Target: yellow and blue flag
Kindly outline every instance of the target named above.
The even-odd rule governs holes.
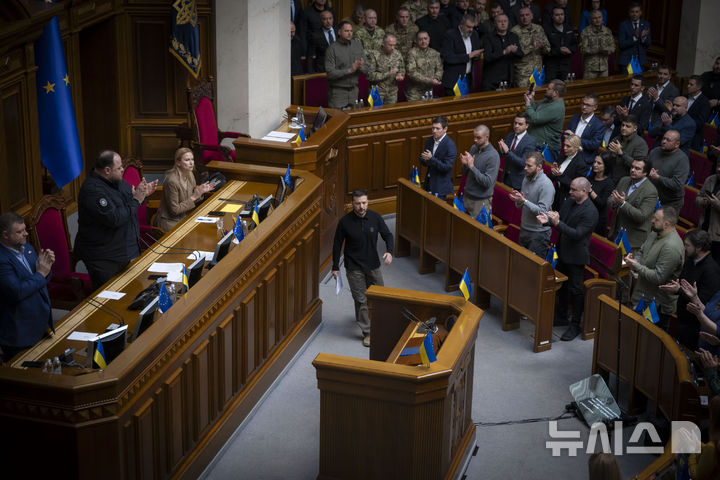
[[[605,139],[606,138],[603,138],[601,146],[603,149],[607,149],[607,143]]]
[[[647,306],[643,295],[636,306],[633,310],[637,313],[643,314]]]
[[[643,310],[643,316],[647,319],[651,321],[652,323],[656,324],[660,321],[659,315],[657,311],[656,304],[654,299],[652,299],[649,305],[646,306]]]
[[[173,305],[166,287],[164,281],[160,287],[158,298],[159,298],[158,305],[158,309],[161,313],[165,313]]]
[[[173,2],[172,13],[171,38],[170,52],[186,67],[197,80],[201,66],[199,27],[196,4],[196,0],[185,0]]]
[[[432,339],[432,333],[428,332],[425,336],[423,342],[420,346],[419,351],[420,356],[422,360],[423,364],[428,364],[437,361],[437,359],[434,350]]]
[[[633,251],[629,243],[626,231],[623,227],[618,233],[615,239],[614,243],[620,246],[624,257],[625,256]]]
[[[550,246],[545,260],[550,263],[553,268],[555,268],[558,261],[558,255],[555,247],[552,243]]]
[[[94,363],[97,364],[100,369],[104,369],[107,368],[107,364],[104,351],[102,344],[102,341],[98,340],[96,343],[96,346],[93,358]]]
[[[461,212],[465,213],[466,211],[462,197],[458,198],[458,197],[454,195],[453,202],[453,207]]]
[[[484,204],[481,209],[476,218],[476,219],[480,224],[488,227],[493,230],[493,226],[491,217],[491,213],[485,208]]]
[[[292,192],[292,183],[290,167],[289,164],[283,178],[284,183],[285,183],[291,192]]]
[[[259,225],[260,221],[259,216],[259,212],[257,203],[255,203],[251,217],[255,224],[258,225]]]
[[[637,56],[634,57],[633,73],[636,74],[642,73],[643,71],[641,64],[639,62],[639,57]]]
[[[711,119],[707,122],[711,125],[715,127],[719,127],[717,126],[720,125],[720,111],[713,116],[711,116]]]
[[[236,218],[235,224],[233,229],[233,233],[239,243],[240,242],[244,239],[244,231],[241,219],[239,215]]]
[[[462,96],[460,84],[461,82],[461,78],[459,75],[458,78],[456,82],[453,87],[454,96],[457,97]]]
[[[189,290],[189,282],[187,273],[185,265],[183,265],[182,280],[182,284],[183,284],[185,288],[184,290],[186,295]]]
[[[589,178],[592,172],[592,166],[590,166],[587,171],[585,176],[588,178]]]
[[[305,137],[304,126],[302,126],[294,142],[295,143],[299,146],[300,145],[305,142],[306,138]]]
[[[453,88],[454,96],[460,96],[465,95],[469,93],[469,88],[466,77],[458,76],[458,79],[455,84]]]
[[[661,209],[662,205],[659,199],[659,197],[656,204],[656,205],[653,212],[654,214],[660,207]]]
[[[411,172],[411,179],[412,183],[419,186],[420,184],[420,179],[418,170],[416,166],[413,166]]]
[[[707,155],[708,149],[707,141],[703,140],[702,150],[701,150],[704,155]]]
[[[469,274],[469,269],[467,268],[463,275],[460,282],[459,287],[466,301],[468,301],[471,296],[472,291],[471,282]]]
[[[687,186],[696,187],[695,181],[694,179],[695,175],[693,170],[692,172],[686,183]]]
[[[542,154],[546,162],[550,163],[551,165],[554,161],[554,157],[553,154],[549,149],[547,145],[545,145],[542,151]]]
[[[378,91],[376,85],[375,87],[371,87],[371,89],[367,99],[368,105],[372,108],[382,106],[383,102],[381,97]]]
[[[83,162],[70,84],[69,74],[67,69],[57,17],[53,17],[34,44],[35,60],[37,66],[36,81],[39,135],[41,160],[60,189],[73,180],[83,171]]]

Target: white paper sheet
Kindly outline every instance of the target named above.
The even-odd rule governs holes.
[[[98,298],[104,298],[116,300],[120,299],[125,296],[125,293],[121,292],[117,292],[108,290],[104,290],[97,295]]]
[[[178,271],[174,271],[168,272],[167,277],[167,281],[169,282],[173,282],[182,283],[182,270]]]
[[[264,137],[268,137],[281,138],[285,140],[289,140],[295,137],[297,134],[293,132],[289,132],[271,131]]]
[[[149,272],[160,273],[165,273],[181,271],[184,265],[183,263],[170,263],[154,262],[148,269]]]
[[[76,331],[70,334],[67,338],[68,340],[85,341],[92,341],[96,339],[98,335],[96,333]]]
[[[195,221],[198,223],[216,223],[220,217],[214,217],[200,216],[202,217],[198,217]]]
[[[339,294],[343,287],[342,278],[342,276],[340,272],[338,272],[338,274],[336,278],[336,295],[340,295]]]
[[[187,259],[192,260],[197,260],[201,255],[207,261],[212,261],[214,254],[214,252],[206,251],[196,251],[191,254],[187,256]]]

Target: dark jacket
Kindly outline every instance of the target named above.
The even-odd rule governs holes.
[[[420,31],[424,31],[428,33],[430,37],[429,47],[441,52],[445,33],[452,28],[450,19],[443,15],[438,15],[437,19],[432,19],[428,14],[416,20],[416,24]]]
[[[644,94],[633,106],[628,113],[637,116],[639,123],[637,132],[641,137],[648,128],[653,108],[653,105],[650,99]],[[629,95],[622,98],[620,105],[624,107],[629,106],[630,101],[630,97]],[[623,119],[618,115],[615,120],[615,124],[618,128],[621,126]]]
[[[119,262],[126,262],[140,255],[138,243],[139,230],[137,212],[140,205],[133,197],[131,187],[123,179],[118,185],[108,181],[93,171],[88,176],[81,187],[78,198],[78,231],[75,241],[75,252],[82,260],[111,260]]]
[[[653,104],[653,109],[651,115],[651,122],[648,126],[648,130],[652,126],[658,125],[660,122],[660,117],[662,113],[666,113],[670,114],[670,112],[665,105],[665,100],[669,100],[671,101],[680,94],[678,88],[671,82],[669,82],[659,95],[657,100]]]
[[[524,170],[525,164],[525,154],[536,150],[536,139],[526,132],[522,139],[516,145],[514,151],[509,151],[505,156],[503,176],[503,183],[519,191],[521,190],[523,181],[525,174]],[[511,131],[506,137],[505,142],[510,149],[516,133]]]
[[[556,227],[560,235],[558,240],[557,249],[559,260],[567,264],[580,265],[587,265],[589,261],[589,247],[592,234],[598,219],[597,209],[589,198],[579,205],[569,197],[563,204],[559,212],[560,221]]]
[[[677,130],[680,134],[680,149],[688,156],[691,144],[695,134],[696,124],[692,117],[688,113],[666,127],[661,122],[656,126],[654,125],[652,129],[647,132],[649,136],[660,140],[668,130]]]
[[[696,125],[695,133],[691,142],[691,148],[698,151],[702,151],[702,147],[704,139],[704,125],[708,120],[712,109],[708,99],[702,92],[688,109],[687,114],[692,117]]]
[[[466,65],[469,60],[464,41],[458,28],[454,28],[447,31],[443,40],[441,54],[444,64],[442,84],[445,88],[453,88],[459,77],[466,75]],[[472,50],[477,50],[483,47],[477,33],[474,29],[470,35]]]
[[[637,56],[641,66],[647,64],[646,50],[651,44],[651,40],[650,23],[642,19],[639,20],[639,31],[641,32],[646,29],[649,31],[644,40],[640,37],[634,39],[634,29],[631,21],[627,18],[618,26],[618,36],[619,50],[618,63],[623,70],[630,62],[632,56]]]
[[[393,254],[394,248],[393,237],[383,219],[379,214],[367,209],[365,216],[361,218],[352,211],[343,216],[338,223],[335,234],[333,248],[333,263],[332,270],[339,270],[340,252],[344,252],[346,270],[353,271],[369,271],[380,267],[380,261],[377,249],[377,238],[379,233],[385,242],[387,252]]]
[[[330,45],[327,40],[324,29],[318,32],[314,32],[311,36],[308,50],[307,51],[307,68],[308,72],[321,72],[325,71],[325,58],[326,50]],[[337,41],[337,32],[333,30],[335,41]],[[312,58],[312,57],[314,57],[314,62]]]
[[[560,176],[548,175],[550,179],[554,181],[556,185],[556,192],[553,207],[556,211],[564,204],[563,203],[569,196],[569,190],[572,180],[578,177],[584,177],[587,175],[589,168],[581,151],[573,158]],[[567,157],[562,153],[556,160],[557,165],[561,165]]]
[[[504,55],[503,50],[510,44],[520,45],[518,36],[514,32],[509,32],[503,37],[493,31],[483,38],[484,58],[484,66],[482,82],[482,91],[495,90],[498,86],[499,82],[506,80],[511,87],[513,81],[513,69],[514,62],[525,55],[519,47],[516,52]]]
[[[31,273],[4,245],[0,245],[0,345],[19,347],[25,347],[34,345],[42,338],[47,328],[53,326],[49,296],[47,288],[47,279],[37,272],[35,268],[38,256],[30,244],[24,244],[22,248],[23,254],[32,271]]]
[[[581,136],[581,144],[583,151],[583,156],[586,162],[590,165],[593,163],[595,154],[596,154],[598,149],[602,144],[603,137],[605,130],[605,126],[601,120],[595,115],[593,115],[589,123],[584,130]],[[581,118],[581,114],[574,114],[571,118],[566,128],[574,132],[579,124]]]
[[[554,24],[544,29],[551,48],[549,53],[545,57],[547,67],[569,67],[571,54],[566,54],[561,52],[561,47],[566,47],[573,53],[578,52],[578,46],[577,35],[575,31],[570,29],[565,28],[562,32],[556,29]],[[553,79],[545,77],[548,81]]]
[[[452,177],[452,170],[458,154],[456,145],[452,139],[447,135],[444,136],[430,160],[426,161],[420,157],[419,162],[429,168],[423,185],[424,189],[435,194],[442,196],[453,193],[454,189]],[[434,140],[432,136],[426,140],[424,150],[432,151],[434,144]]]

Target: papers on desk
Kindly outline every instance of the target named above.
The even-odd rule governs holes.
[[[197,250],[191,254],[187,256],[187,259],[192,260],[196,260],[201,257],[204,257],[205,261],[212,261],[214,254],[214,252],[204,251],[197,251]]]
[[[227,204],[219,211],[223,212],[228,213],[234,213],[244,206],[244,205],[239,204],[235,204],[229,203],[231,204]]]
[[[261,139],[266,140],[280,142],[286,142],[290,140],[296,136],[296,133],[292,133],[276,131],[271,131],[265,136]]]
[[[160,273],[168,273],[182,271],[184,264],[182,263],[168,263],[154,262],[148,269],[149,272]]]
[[[215,223],[217,222],[219,217],[214,217],[200,216],[202,217],[198,217],[195,221],[199,223]]]
[[[182,270],[178,270],[180,271],[171,271],[167,273],[167,275],[166,280],[169,282],[173,282],[182,283]]]
[[[70,334],[67,338],[67,340],[83,341],[83,342],[95,340],[99,334],[88,332],[75,331]]]
[[[98,298],[103,298],[115,300],[119,300],[126,294],[122,292],[116,292],[108,290],[104,290],[97,295]]]

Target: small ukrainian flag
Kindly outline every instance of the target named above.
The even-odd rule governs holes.
[[[468,301],[471,296],[471,281],[469,275],[469,270],[468,267],[462,277],[460,282],[459,287],[466,301]]]
[[[102,341],[98,340],[97,344],[93,358],[95,364],[97,364],[100,369],[105,369],[107,366],[104,350],[102,345]]]
[[[252,214],[252,219],[256,225],[259,225],[260,222],[259,217],[259,212],[257,202],[254,206],[254,208]]]
[[[425,336],[423,342],[420,346],[419,350],[419,354],[424,365],[437,361],[437,358],[435,354],[434,349],[432,338],[432,333],[428,332]]]

